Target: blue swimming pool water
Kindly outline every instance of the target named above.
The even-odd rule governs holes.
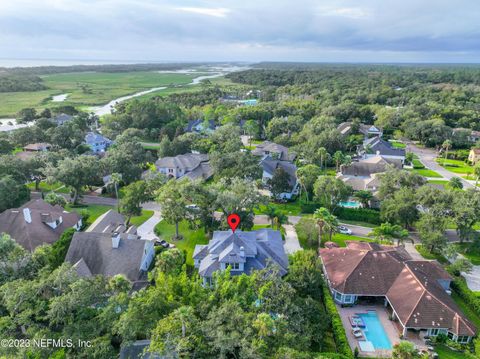
[[[360,207],[360,203],[356,201],[344,201],[339,203],[340,205],[340,206],[348,208],[356,208]]]
[[[376,312],[374,311],[370,311],[366,313],[358,313],[357,315],[362,318],[365,324],[365,327],[363,331],[365,336],[367,340],[371,342],[376,349],[391,349],[392,346]]]

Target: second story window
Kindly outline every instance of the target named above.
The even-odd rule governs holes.
[[[239,270],[240,268],[239,263],[228,263],[227,262],[226,267],[230,266],[232,270]]]

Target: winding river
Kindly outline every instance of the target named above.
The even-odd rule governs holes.
[[[193,78],[191,82],[186,85],[197,85],[203,80],[215,78],[220,77],[232,72],[239,71],[247,69],[248,67],[232,66],[230,67],[212,67],[210,71],[207,70],[203,71],[202,70],[196,71],[189,70],[165,71],[158,71],[161,73],[184,73],[191,74],[196,72],[203,75]],[[91,107],[91,111],[98,116],[102,116],[108,114],[110,114],[115,105],[130,99],[154,92],[166,89],[168,86],[163,86],[161,87],[157,87],[142,91],[115,99],[106,104],[101,106]]]

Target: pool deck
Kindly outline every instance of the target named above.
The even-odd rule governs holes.
[[[351,329],[352,327],[349,320],[349,317],[359,313],[365,312],[369,310],[375,310],[386,333],[393,347],[395,344],[400,342],[399,332],[397,330],[393,322],[389,320],[389,314],[383,306],[379,305],[366,306],[364,305],[358,305],[351,307],[346,307],[342,308],[341,306],[337,305],[338,310],[342,320],[343,325],[346,330],[346,334],[351,348],[354,350],[356,346],[358,348],[360,356],[383,358],[390,358],[392,354],[392,350],[376,350],[373,352],[362,352],[358,342],[367,339],[364,337],[358,339],[354,337]]]

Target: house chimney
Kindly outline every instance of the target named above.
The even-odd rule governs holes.
[[[376,153],[376,155],[380,155],[380,151],[377,150]]]
[[[24,208],[23,211],[24,218],[27,223],[31,223],[32,222],[31,213],[29,208]]]
[[[119,247],[120,239],[120,234],[118,232],[114,232],[112,235],[112,248],[114,248],[114,249]]]
[[[240,257],[245,257],[245,253],[244,248],[242,245],[240,248]]]

